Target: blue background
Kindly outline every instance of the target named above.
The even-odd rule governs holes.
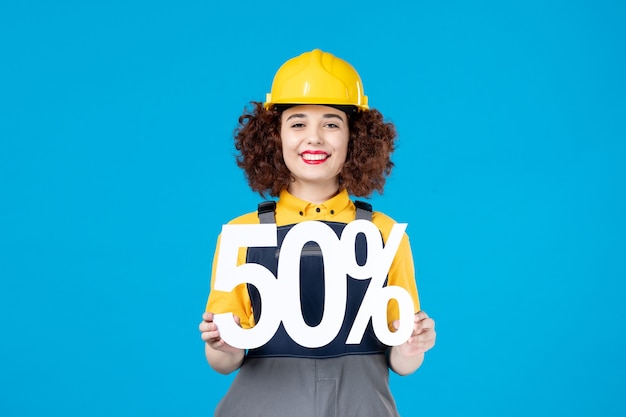
[[[214,242],[223,222],[255,208],[260,197],[250,191],[233,158],[232,132],[243,107],[251,100],[263,100],[281,62],[317,47],[350,61],[359,71],[371,104],[397,125],[399,136],[394,169],[383,196],[372,197],[374,207],[409,225],[423,309],[437,319],[438,342],[419,371],[408,377],[392,376],[392,385],[402,416],[626,416],[626,323],[624,307],[626,268],[626,25],[626,4],[618,1],[450,1],[320,2],[3,1],[0,11],[0,415],[125,416],[209,415],[233,378],[215,374],[205,362],[197,327],[207,297]]]

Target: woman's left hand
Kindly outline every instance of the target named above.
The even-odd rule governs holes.
[[[434,320],[427,315],[423,310],[414,315],[413,331],[409,339],[404,344],[397,346],[403,356],[407,357],[420,355],[431,349],[434,345],[436,339],[435,324]],[[394,327],[397,327],[399,323],[394,322]]]

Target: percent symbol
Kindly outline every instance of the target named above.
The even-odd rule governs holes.
[[[358,233],[363,233],[367,240],[367,254],[365,264],[359,265],[352,249],[345,244],[342,248],[347,272],[352,278],[362,280],[371,279],[367,290],[347,339],[346,344],[360,344],[368,323],[371,317],[375,334],[382,343],[391,346],[399,345],[407,341],[412,334],[413,326],[414,305],[409,293],[400,286],[384,286],[386,278],[407,226],[407,224],[394,224],[384,247],[378,229],[373,223],[363,220],[356,220],[346,226],[341,237],[342,241],[354,242]],[[397,301],[399,312],[399,328],[394,331],[389,329],[387,319],[387,308],[389,303],[393,298]]]

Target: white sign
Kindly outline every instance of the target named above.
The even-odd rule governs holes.
[[[238,251],[240,247],[277,247],[277,229],[275,224],[241,225],[223,225],[214,285],[215,290],[230,292],[239,284],[250,284],[256,287],[262,300],[263,308],[259,319],[255,326],[249,329],[240,328],[234,321],[231,313],[215,314],[214,319],[224,340],[233,347],[250,349],[262,346],[272,338],[282,321],[286,331],[295,342],[305,347],[314,348],[325,346],[335,339],[344,321],[346,305],[348,275],[354,279],[371,280],[345,344],[360,344],[371,316],[375,335],[383,343],[392,347],[406,342],[412,333],[414,308],[410,294],[400,286],[383,286],[407,225],[395,223],[384,247],[379,230],[372,222],[365,220],[356,220],[347,224],[339,239],[330,226],[320,221],[307,221],[296,224],[285,236],[278,261],[277,278],[266,267],[255,263],[237,264]],[[322,250],[324,269],[324,291],[325,295],[324,310],[321,322],[315,326],[307,325],[302,315],[300,300],[300,257],[304,244],[314,241]],[[399,328],[395,331],[390,331],[387,324],[387,305],[392,298],[399,304]],[[367,262],[361,266],[357,263],[355,251],[356,236],[361,233],[365,235],[367,242]]]

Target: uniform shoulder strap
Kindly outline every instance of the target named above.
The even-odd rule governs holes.
[[[372,220],[372,205],[366,202],[358,200],[355,200],[354,203],[356,207],[356,219],[362,219],[370,221]]]
[[[258,214],[261,224],[268,224],[275,223],[275,217],[276,201],[265,201],[258,204]]]

